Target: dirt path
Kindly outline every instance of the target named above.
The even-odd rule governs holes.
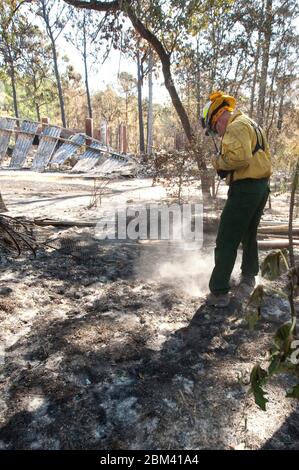
[[[246,379],[251,368],[258,361],[264,361],[275,327],[289,317],[287,303],[272,295],[266,296],[262,319],[254,332],[250,331],[242,316],[240,303],[234,298],[229,308],[222,311],[207,308],[204,303],[208,276],[212,266],[212,247],[208,242],[202,250],[187,251],[175,245],[143,244],[132,242],[99,242],[94,239],[92,230],[67,229],[62,236],[71,243],[61,243],[58,250],[41,250],[36,259],[25,257],[13,261],[3,254],[0,260],[0,308],[2,359],[0,366],[0,449],[166,449],[299,448],[299,412],[296,402],[285,398],[285,388],[292,383],[285,377],[275,380],[267,387],[269,403],[267,413],[260,411],[247,393]],[[92,181],[80,180],[63,183],[51,176],[42,175],[34,181],[21,176],[15,179],[13,186],[5,174],[0,180],[3,193],[12,215],[24,215],[24,207],[33,216],[90,217],[97,212],[85,212],[89,199]],[[112,196],[125,201],[147,201],[166,197],[162,189],[152,189],[148,180],[114,182],[105,204],[113,206]]]

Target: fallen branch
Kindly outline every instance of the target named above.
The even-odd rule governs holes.
[[[289,235],[281,234],[270,234],[262,233],[264,234],[259,234],[261,237],[270,239],[277,238],[281,239],[285,239],[289,240]],[[299,241],[299,239],[297,235],[296,236],[294,239],[295,241]]]
[[[283,225],[263,226],[259,227],[258,232],[259,233],[279,234],[288,234],[289,232],[289,225],[285,224]],[[299,234],[299,225],[293,225],[292,229],[292,233],[295,234]]]
[[[68,227],[94,227],[97,225],[98,221],[90,222],[92,221],[80,221],[76,220],[72,221],[70,220],[66,220],[50,219],[44,218],[46,219],[34,219],[33,222],[35,225],[42,226],[47,226]]]
[[[287,239],[283,239],[275,238],[274,239],[260,240],[258,242],[258,247],[261,248],[273,249],[276,248],[289,248],[289,242]],[[299,240],[293,240],[293,245],[299,246]]]
[[[16,218],[5,215],[0,215],[0,245],[6,249],[12,252],[16,251],[18,256],[20,256],[22,252],[28,250],[32,252],[35,257],[38,244],[33,234],[31,233],[32,223],[23,221]]]

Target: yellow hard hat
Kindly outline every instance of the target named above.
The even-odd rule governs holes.
[[[214,91],[209,95],[209,100],[206,104],[203,109],[202,118],[202,126],[208,130],[212,130],[217,120],[220,116],[224,110],[231,112],[235,109],[236,103],[236,99],[232,96],[226,94],[221,91]]]

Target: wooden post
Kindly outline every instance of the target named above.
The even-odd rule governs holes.
[[[91,137],[92,138],[93,138],[93,119],[91,118],[86,118],[85,123],[85,131],[86,135]],[[92,141],[92,139],[87,139],[86,140],[86,145],[90,145]]]
[[[124,124],[123,129],[122,136],[123,138],[122,153],[127,153],[127,128]]]
[[[43,117],[41,120],[42,126],[42,130],[43,130],[50,124],[50,120],[49,117]]]
[[[118,149],[119,153],[122,153],[123,137],[123,131],[122,133],[123,129],[122,125],[121,123],[118,127]]]
[[[107,145],[107,125],[106,121],[102,121],[101,124],[101,142],[104,144],[102,145]]]
[[[94,137],[98,140],[101,141],[101,129],[99,128],[98,127],[94,133]]]
[[[107,125],[106,130],[106,144],[108,148],[110,145],[110,129]]]

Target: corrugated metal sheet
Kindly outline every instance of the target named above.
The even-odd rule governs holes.
[[[14,168],[18,168],[22,167],[25,161],[27,155],[30,149],[35,135],[38,127],[38,123],[24,120],[21,125],[20,131],[18,134],[16,144],[13,152],[12,157],[10,164],[10,167]]]
[[[104,174],[108,174],[117,167],[119,166],[119,165],[118,161],[113,159],[110,157],[104,162],[97,167],[96,166],[95,172],[98,173]]]
[[[6,118],[0,118],[0,161],[6,154],[12,132],[15,126],[15,121],[14,119]]]
[[[110,173],[119,169],[124,166],[132,160],[129,157],[115,153],[113,154],[109,154],[109,156],[102,162],[98,165],[96,167],[93,172],[93,173],[98,174],[110,174]]]
[[[39,144],[34,160],[33,160],[31,169],[37,171],[44,171],[52,156],[61,133],[61,128],[52,126],[49,126],[44,129],[41,135]]]
[[[67,161],[85,142],[86,137],[85,134],[76,134],[71,136],[69,140],[65,141],[52,157],[56,145],[61,133],[61,128],[54,126],[47,126],[42,132],[38,148],[32,164],[32,170],[43,171],[47,165],[52,163],[61,165]],[[131,161],[130,157],[123,155],[108,152],[108,148],[100,142],[93,140],[90,146],[79,156],[79,160],[73,168],[71,172],[87,172],[93,169],[93,173],[100,175],[108,174],[121,168]],[[10,167],[16,168],[20,168],[24,163],[31,146],[38,127],[38,123],[32,121],[24,120],[18,133],[16,143],[11,160]],[[0,159],[5,155],[8,147],[10,136],[14,128],[16,120],[11,118],[0,118]]]
[[[58,164],[60,165],[64,163],[75,153],[77,149],[85,143],[85,135],[83,134],[76,134],[72,136],[71,136],[67,143],[66,141],[55,154],[50,162],[50,164]]]
[[[71,171],[74,172],[85,172],[89,171],[97,165],[100,160],[106,160],[102,152],[104,145],[99,142],[93,141],[84,153],[80,155],[78,161]]]

